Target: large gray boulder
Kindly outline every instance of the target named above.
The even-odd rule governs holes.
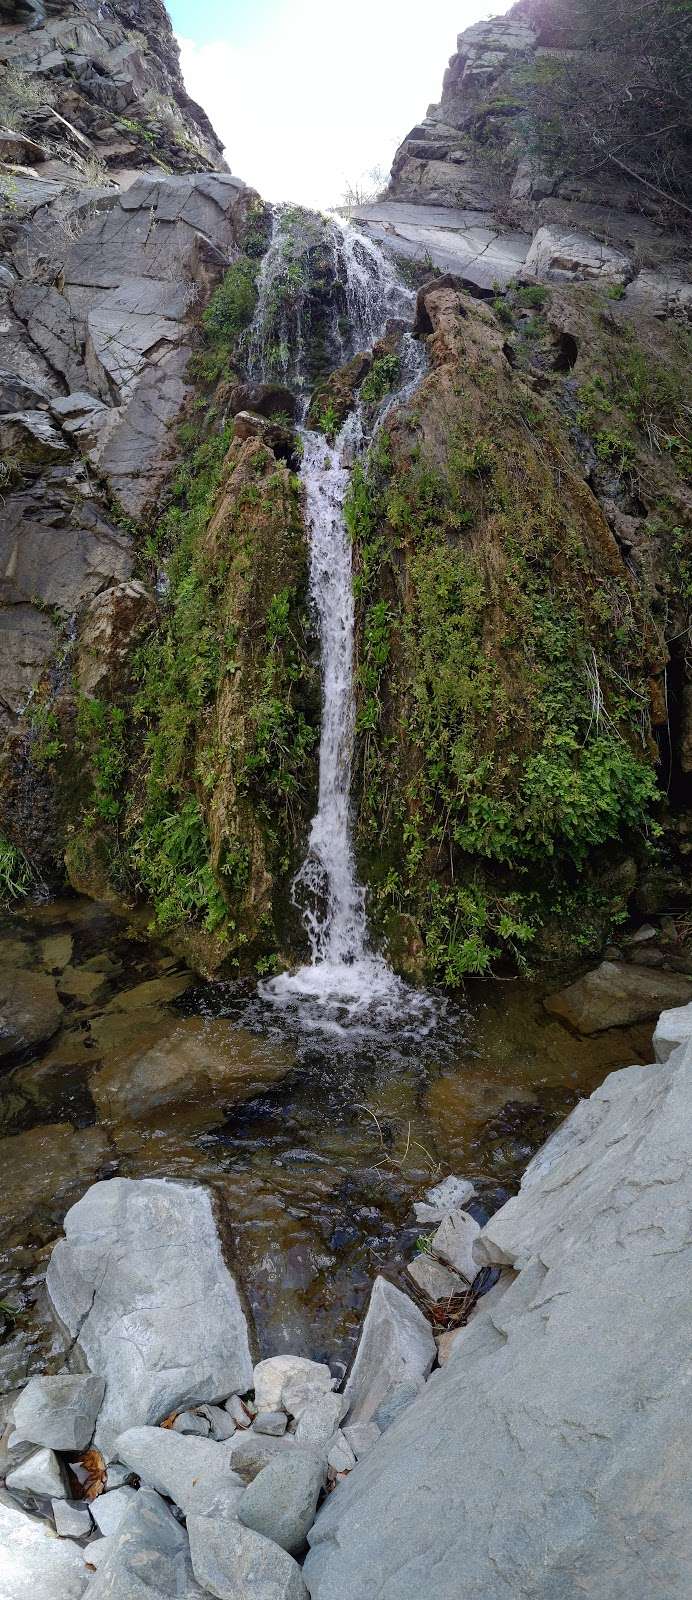
[[[142,1488],[123,1519],[117,1532],[108,1539],[109,1550],[89,1586],[89,1596],[96,1600],[172,1600],[201,1600],[203,1593],[193,1576],[186,1532],[156,1493]]]
[[[247,1324],[236,1286],[225,1260],[209,1193],[200,1187],[154,1179],[115,1179],[93,1185],[65,1217],[65,1237],[54,1248],[47,1275],[47,1289],[56,1314],[76,1341],[86,1366],[106,1377],[106,1393],[97,1424],[95,1443],[109,1456],[116,1436],[127,1426],[157,1422],[193,1401],[221,1401],[231,1392],[243,1392],[252,1385],[252,1371]]]
[[[377,1277],[374,1283],[356,1355],[345,1389],[349,1422],[370,1421],[390,1390],[401,1383],[426,1378],[436,1357],[436,1347],[429,1322],[411,1299],[382,1277]]]
[[[66,1539],[58,1540],[49,1525],[25,1514],[2,1499],[0,1503],[0,1592],[3,1600],[80,1600],[89,1581],[80,1547]]]
[[[586,1036],[612,1027],[626,1026],[654,1018],[663,1007],[676,1007],[692,1000],[692,976],[629,963],[602,961],[600,965],[560,991],[544,999],[544,1007],[574,1031]]]
[[[292,1557],[274,1543],[238,1523],[194,1516],[187,1521],[193,1570],[206,1593],[216,1596],[218,1600],[308,1600],[308,1594],[299,1567]]]
[[[312,1531],[305,1576],[313,1600],[336,1600],[352,1594],[363,1600],[514,1600],[567,1600],[576,1594],[616,1600],[651,1600],[652,1586],[669,1600],[688,1600],[692,1552],[692,1436],[684,1393],[692,1313],[691,1262],[692,1185],[688,1134],[692,1112],[692,1047],[678,1049],[665,1065],[635,1067],[612,1074],[590,1100],[581,1104],[530,1166],[518,1196],[495,1214],[483,1231],[475,1254],[494,1263],[510,1262],[519,1273],[498,1301],[477,1311],[453,1357],[325,1505]]]
[[[326,1450],[305,1445],[278,1456],[264,1468],[244,1491],[238,1505],[238,1517],[243,1524],[273,1541],[290,1553],[297,1554],[303,1550],[308,1532],[314,1521],[318,1497],[326,1481]]]
[[[221,1443],[191,1435],[182,1435],[171,1429],[140,1427],[127,1430],[118,1437],[115,1446],[118,1458],[148,1486],[169,1497],[185,1515],[191,1514],[228,1516],[234,1514],[243,1492],[244,1482],[232,1469],[232,1442]]]

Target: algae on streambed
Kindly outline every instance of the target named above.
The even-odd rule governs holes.
[[[0,925],[0,969],[53,977],[65,1013],[54,1036],[5,1060],[0,1083],[0,1300],[11,1309],[0,1317],[0,1394],[62,1355],[44,1294],[46,1264],[65,1212],[92,1182],[112,1176],[170,1175],[208,1182],[224,1193],[234,1224],[238,1266],[255,1316],[262,1353],[295,1350],[316,1358],[348,1362],[372,1279],[381,1270],[401,1283],[419,1233],[411,1206],[435,1177],[453,1171],[474,1178],[479,1198],[472,1206],[480,1220],[508,1197],[530,1156],[581,1095],[590,1093],[613,1068],[650,1059],[651,1025],[576,1039],[541,1008],[546,983],[490,980],[469,986],[464,1012],[447,1011],[437,1030],[415,1041],[283,1032],[275,1009],[264,1008],[251,985],[197,982],[183,966],[96,903],[78,899],[24,906]]]

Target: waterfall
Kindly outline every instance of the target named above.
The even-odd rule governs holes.
[[[400,1026],[408,1019],[419,1033],[432,1025],[435,1011],[429,998],[408,987],[369,946],[364,888],[358,880],[351,830],[351,784],[355,726],[353,655],[355,618],[351,544],[343,513],[353,458],[368,444],[358,406],[331,445],[323,434],[301,427],[303,480],[310,545],[310,593],[318,621],[321,650],[322,709],[318,805],[311,827],[306,857],[293,883],[293,898],[302,915],[310,945],[311,963],[260,985],[261,996],[277,1006],[300,1006],[301,1027],[340,1032],[346,1026]],[[275,216],[272,238],[258,282],[258,303],[249,343],[249,365],[253,376],[278,376],[294,385],[307,409],[311,379],[308,330],[311,315],[306,257],[320,249],[329,256],[333,280],[326,337],[336,367],[381,338],[391,317],[412,321],[414,295],[398,279],[392,262],[370,241],[340,221],[308,218],[302,229],[296,225],[296,208],[282,208]],[[414,390],[423,369],[424,353],[410,335],[405,337],[400,390],[381,404],[370,437],[394,404]]]

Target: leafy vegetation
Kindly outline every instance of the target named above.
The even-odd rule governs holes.
[[[589,936],[598,923],[589,866],[597,855],[649,828],[657,793],[655,775],[642,741],[646,687],[641,681],[641,643],[623,580],[593,567],[588,527],[546,470],[547,434],[535,456],[510,415],[496,408],[487,435],[465,421],[461,404],[448,430],[444,468],[417,446],[401,457],[381,435],[366,466],[354,471],[346,510],[354,547],[359,626],[358,696],[359,843],[370,876],[376,917],[384,927],[390,909],[412,916],[423,937],[428,973],[454,985],[467,973],[483,973],[500,958],[523,965],[543,922],[581,894],[590,901]]]
[[[399,358],[394,354],[386,354],[375,359],[368,374],[361,386],[360,393],[361,399],[366,405],[375,404],[383,399],[386,394],[396,387],[400,377],[401,364]]]
[[[10,842],[5,836],[0,835],[0,905],[25,897],[30,892],[36,881],[34,870],[24,853]]]

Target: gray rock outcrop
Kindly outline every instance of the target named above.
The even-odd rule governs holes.
[[[689,1284],[692,1184],[688,1140],[692,1079],[692,1048],[677,1047],[665,1064],[615,1071],[589,1100],[582,1102],[528,1167],[519,1194],[492,1217],[475,1248],[479,1261],[510,1265],[517,1276],[462,1331],[444,1367],[318,1514],[304,1573],[313,1600],[342,1600],[346,1593],[381,1600],[459,1600],[514,1600],[518,1592],[543,1600],[576,1593],[650,1600],[652,1580],[672,1600],[686,1600],[692,1545],[690,1506],[692,1443],[681,1387],[692,1307]]]
[[[47,1275],[48,1292],[57,1316],[75,1340],[87,1366],[107,1379],[94,1442],[108,1455],[116,1437],[125,1427],[161,1421],[170,1411],[199,1400],[217,1401],[252,1386],[252,1372],[247,1325],[234,1280],[226,1264],[209,1193],[199,1187],[160,1180],[115,1180],[94,1185],[65,1217],[65,1238],[54,1248]]]
[[[269,1539],[291,1554],[298,1554],[303,1550],[308,1532],[314,1521],[318,1498],[326,1480],[326,1451],[305,1445],[279,1455],[264,1468],[244,1491],[239,1501],[237,1514],[243,1524]]]

